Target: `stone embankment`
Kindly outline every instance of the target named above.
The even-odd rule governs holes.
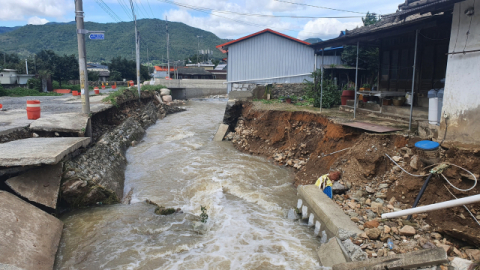
[[[147,128],[168,114],[186,110],[175,106],[184,102],[172,102],[166,91],[162,91],[163,95],[155,91],[142,92],[140,100],[133,91],[126,91],[116,97],[116,105],[95,113],[85,121],[81,118],[82,128],[70,125],[64,115],[41,119],[41,124],[37,124],[34,131],[27,128],[21,135],[36,137],[11,141],[11,133],[5,143],[0,144],[0,212],[0,255],[0,269],[52,269],[56,252],[62,232],[63,224],[53,214],[73,208],[99,204],[118,203],[123,196],[124,172],[127,162],[125,155],[128,148],[139,143]],[[91,138],[83,137],[90,134]],[[56,128],[55,123],[61,125]]]
[[[367,259],[380,258],[439,248],[443,249],[448,256],[449,261],[480,261],[480,228],[473,217],[462,207],[451,208],[429,213],[414,215],[410,221],[405,217],[386,220],[382,219],[380,214],[411,208],[415,198],[420,190],[426,177],[414,177],[406,173],[387,158],[385,153],[394,158],[405,170],[414,175],[427,175],[429,168],[422,160],[414,145],[420,138],[399,133],[382,135],[365,133],[355,129],[337,124],[322,115],[300,111],[273,111],[256,109],[254,103],[230,102],[224,123],[230,125],[230,131],[225,138],[231,141],[238,150],[254,155],[264,156],[276,164],[292,169],[295,174],[294,185],[301,187],[314,184],[318,177],[332,171],[339,171],[343,177],[334,185],[334,197],[332,201],[337,207],[358,229],[359,233],[341,241],[345,248],[354,251],[360,249]],[[480,193],[479,185],[466,193],[453,189],[442,177],[433,177],[419,204],[424,205],[454,199],[453,194],[459,198]],[[440,161],[458,165],[478,175],[480,171],[479,152],[449,148],[440,150]],[[470,188],[474,182],[460,169],[451,166],[443,173],[454,185],[461,189]],[[474,204],[467,206],[475,218],[480,219],[480,204]],[[310,215],[301,215],[300,219],[309,224]],[[313,217],[322,223],[322,217]],[[447,263],[440,267],[447,270]],[[297,209],[297,213],[302,213],[302,209]]]

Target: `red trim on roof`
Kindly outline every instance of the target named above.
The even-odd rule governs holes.
[[[155,66],[155,70],[158,71],[167,71],[167,68],[165,67]],[[170,71],[174,71],[176,69],[172,67],[171,66]]]
[[[303,41],[287,35],[274,31],[270,29],[265,29],[263,30],[244,37],[216,46],[216,48],[220,50],[223,53],[229,52],[226,50],[228,46],[233,44],[247,39],[264,33],[269,32],[288,39],[307,45],[310,45],[310,43]]]

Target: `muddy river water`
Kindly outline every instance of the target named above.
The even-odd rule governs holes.
[[[272,164],[263,158],[243,154],[234,149],[230,142],[213,142],[212,138],[223,117],[226,100],[195,100],[189,102],[186,112],[170,115],[148,129],[143,141],[137,147],[131,147],[127,152],[128,165],[126,170],[125,195],[133,188],[131,205],[121,204],[95,207],[72,212],[62,217],[65,227],[56,260],[55,269],[320,269],[315,251],[320,241],[313,236],[312,229],[286,218],[287,210],[296,205],[296,190],[292,185],[293,175],[290,171]],[[147,199],[166,207],[181,208],[183,213],[164,216],[154,214],[155,206],[145,203]],[[200,206],[206,206],[209,217],[206,224],[207,231],[202,234],[192,228],[201,213]]]

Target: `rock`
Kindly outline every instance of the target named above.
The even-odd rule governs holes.
[[[410,167],[414,168],[412,169],[418,170],[420,168],[420,164],[419,157],[416,155],[414,155],[411,159],[410,163]]]
[[[374,201],[380,203],[383,205],[384,204],[384,200],[380,199],[382,198],[378,198]]]
[[[380,215],[381,214],[383,213],[383,204],[377,202],[373,202],[372,201],[371,206],[372,211]]]
[[[399,156],[393,156],[392,159],[396,162],[398,162],[402,160],[403,159]]]
[[[422,245],[422,248],[427,249],[432,249],[436,247],[435,244],[434,244],[430,242],[426,242],[426,243]]]
[[[391,230],[393,234],[399,234],[398,228],[396,227],[392,227]]]
[[[386,198],[387,197],[385,193],[379,192],[377,192],[374,196],[378,198]]]
[[[405,225],[404,227],[400,229],[400,235],[409,236],[411,236],[415,235],[416,231],[415,230],[412,226],[408,225]]]
[[[431,232],[431,237],[437,240],[438,240],[442,239],[442,235],[438,233],[434,232],[432,234]]]
[[[478,249],[466,249],[465,252],[470,259],[476,261],[480,260],[480,250]]]
[[[172,96],[170,95],[164,95],[166,96],[162,96],[162,100],[165,102],[172,102]]]
[[[206,233],[208,229],[205,223],[199,222],[200,221],[196,221],[194,222],[193,223],[193,230],[198,233],[200,234],[204,234]]]
[[[380,236],[381,232],[378,228],[374,228],[372,229],[367,229],[365,232],[368,238],[372,240],[376,240]]]
[[[387,188],[388,188],[389,184],[380,184],[379,187],[380,189]]]
[[[162,88],[160,91],[160,95],[162,96],[171,95],[171,91],[170,90],[166,88]]]
[[[384,228],[384,233],[386,234],[390,233],[391,229],[389,226],[385,225]]]
[[[447,254],[451,251],[452,247],[452,246],[447,245],[443,244],[437,244],[437,247],[440,247],[444,249]]]
[[[456,270],[468,270],[472,262],[468,260],[455,257],[451,262],[451,266]]]
[[[368,186],[365,187],[367,188],[365,188],[368,193],[375,193],[375,190],[372,188]]]
[[[347,187],[341,184],[337,181],[336,180],[333,184],[332,189],[333,193],[336,194],[342,194],[349,190]]]
[[[377,228],[379,226],[379,222],[375,220],[370,220],[372,221],[365,222],[364,227],[367,228]]]
[[[351,219],[353,222],[357,222],[358,223],[359,222],[359,218],[357,217],[351,217]]]
[[[368,220],[369,219],[373,219],[377,217],[377,213],[376,215],[372,210],[367,210],[366,212]]]
[[[347,204],[350,208],[355,209],[357,204],[355,201],[351,201],[348,203]]]
[[[343,245],[348,255],[351,259],[353,261],[362,261],[367,259],[367,254],[364,252],[363,252],[361,248],[353,243],[350,239],[346,239],[348,240],[342,241],[342,245]]]

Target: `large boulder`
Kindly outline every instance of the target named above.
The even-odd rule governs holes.
[[[162,95],[162,100],[165,102],[172,102],[172,96],[170,95],[164,95],[163,97]]]
[[[166,88],[162,88],[160,91],[161,96],[171,95],[171,91],[170,90]]]

